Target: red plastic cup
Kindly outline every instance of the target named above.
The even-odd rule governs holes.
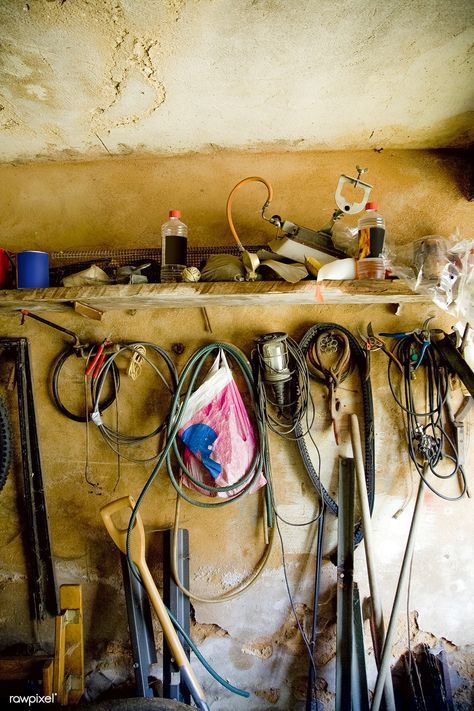
[[[10,262],[7,253],[5,249],[0,248],[0,288],[5,288],[7,284],[8,268],[9,270]]]

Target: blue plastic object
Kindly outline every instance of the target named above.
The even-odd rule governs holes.
[[[23,251],[16,254],[17,284],[17,288],[45,288],[49,287],[49,262],[48,253],[39,251]]]

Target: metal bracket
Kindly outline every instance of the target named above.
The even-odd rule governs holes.
[[[373,186],[372,185],[360,180],[360,174],[367,172],[367,168],[361,168],[357,165],[358,177],[355,178],[342,174],[339,179],[335,195],[336,204],[343,214],[357,214],[363,210],[367,202]],[[354,188],[361,187],[363,190],[363,196],[361,200],[357,202],[355,201],[351,203],[346,200],[342,193],[343,189],[346,184],[351,184]]]

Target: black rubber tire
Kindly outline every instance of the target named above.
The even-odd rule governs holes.
[[[10,421],[7,407],[4,399],[0,396],[0,491],[3,489],[9,472],[12,454],[12,441]]]

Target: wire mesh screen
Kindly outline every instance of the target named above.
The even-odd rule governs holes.
[[[64,277],[86,269],[94,264],[104,270],[109,277],[114,278],[118,267],[127,266],[139,266],[143,264],[151,264],[141,272],[147,276],[149,283],[159,283],[160,277],[161,249],[101,249],[85,251],[61,251],[49,253],[50,277],[50,286],[60,286]],[[213,254],[226,254],[239,255],[238,247],[231,244],[223,246],[191,247],[187,251],[187,265],[202,268],[208,257]],[[264,248],[263,246],[253,246],[252,251]]]

